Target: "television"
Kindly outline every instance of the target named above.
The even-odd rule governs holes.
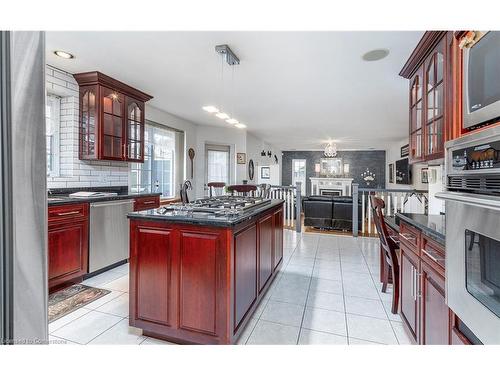
[[[407,185],[411,184],[411,167],[409,163],[409,159],[407,158],[402,158],[404,159],[397,160],[395,163],[396,170],[395,179],[396,184],[402,184]]]

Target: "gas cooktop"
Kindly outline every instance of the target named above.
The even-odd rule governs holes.
[[[234,216],[263,205],[269,204],[271,200],[258,197],[226,196],[219,196],[221,197],[216,197],[200,199],[187,204],[182,204],[176,203],[161,207],[156,211],[161,214],[168,214],[177,213],[181,215],[186,213],[197,214],[201,214],[205,213],[217,216]]]

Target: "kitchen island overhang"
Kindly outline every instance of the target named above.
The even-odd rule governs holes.
[[[129,325],[142,329],[145,335],[180,343],[197,344],[232,344],[236,342],[281,266],[283,255],[283,200],[269,200],[264,204],[260,204],[234,215],[216,218],[208,214],[198,215],[186,212],[167,213],[157,210],[130,213],[130,306]]]

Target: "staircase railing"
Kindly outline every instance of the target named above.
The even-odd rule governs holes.
[[[394,189],[382,189],[360,188],[358,184],[352,184],[352,190],[353,202],[361,202],[361,228],[359,228],[358,205],[354,204],[352,213],[353,221],[352,233],[355,238],[360,234],[367,236],[371,236],[377,233],[373,220],[369,196],[375,195],[385,201],[385,208],[382,213],[386,216],[394,216],[396,212],[411,213],[427,213],[428,205],[428,193],[416,190]]]
[[[283,185],[272,185],[269,194],[269,198],[274,199],[284,199],[283,208],[283,216],[284,226],[291,229],[295,229],[297,232],[301,232],[301,213],[302,209],[301,196],[301,183],[297,182],[295,186],[291,185],[287,186]]]

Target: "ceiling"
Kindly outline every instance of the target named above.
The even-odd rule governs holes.
[[[400,140],[406,136],[408,131],[407,92],[408,82],[397,74],[424,32],[394,32],[46,32],[47,63],[72,73],[97,70],[131,85],[154,96],[149,104],[201,125],[232,126],[200,109],[206,105],[214,105],[234,114],[236,118],[248,126],[248,131],[283,150],[309,150],[322,149],[328,140],[334,140],[340,149],[386,149],[388,142]],[[223,64],[213,48],[219,44],[228,44],[240,59],[241,64],[233,69]],[[389,49],[390,55],[381,61],[367,62],[360,58],[364,53],[377,48]],[[72,60],[65,60],[53,55],[54,50],[69,51],[77,57]],[[224,68],[223,85],[220,77]]]

